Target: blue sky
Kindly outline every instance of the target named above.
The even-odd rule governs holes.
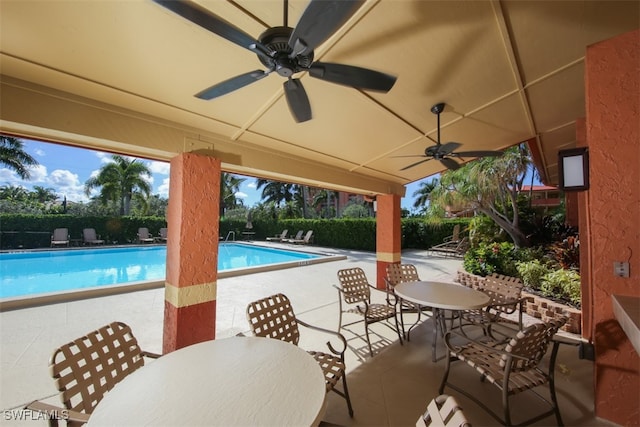
[[[66,196],[68,201],[85,202],[90,198],[84,194],[84,183],[99,170],[101,166],[110,159],[110,154],[101,152],[62,145],[28,140],[23,139],[25,150],[39,162],[39,166],[30,169],[31,173],[31,179],[27,181],[21,179],[12,171],[5,168],[0,168],[0,186],[10,185],[15,186],[22,186],[30,190],[33,186],[41,186],[47,188],[52,188],[61,199]],[[152,173],[151,183],[153,187],[153,194],[158,194],[163,197],[168,197],[169,181],[169,163],[140,159],[147,164]],[[256,189],[255,179],[247,176],[236,196],[242,198],[246,206],[252,206],[260,201],[260,191]],[[420,181],[407,185],[406,196],[402,199],[401,206],[411,211],[414,199],[413,194],[419,187]]]

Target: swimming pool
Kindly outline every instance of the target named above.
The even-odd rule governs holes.
[[[163,281],[166,273],[166,246],[155,246],[153,247],[126,247],[4,253],[0,254],[0,299],[20,296],[59,292],[134,282],[153,281]],[[258,267],[303,265],[323,255],[234,243],[221,243],[219,247],[218,260],[219,277],[227,272]]]

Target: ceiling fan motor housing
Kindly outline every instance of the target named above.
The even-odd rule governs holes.
[[[313,61],[313,51],[290,58],[292,50],[288,43],[293,29],[289,27],[280,26],[267,29],[261,34],[258,39],[260,43],[266,47],[270,53],[271,59],[258,55],[259,60],[268,68],[275,71],[280,75],[284,77],[289,77],[296,73],[303,71],[309,68]]]

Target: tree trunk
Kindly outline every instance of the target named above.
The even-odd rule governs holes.
[[[482,208],[477,208],[488,216],[500,227],[510,236],[515,246],[519,248],[526,247],[531,247],[531,242],[527,237],[521,230],[499,216],[490,210]]]

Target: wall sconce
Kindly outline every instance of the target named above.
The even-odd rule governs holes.
[[[589,161],[588,152],[585,146],[580,148],[562,150],[558,152],[559,188],[564,191],[581,191],[589,189]]]

